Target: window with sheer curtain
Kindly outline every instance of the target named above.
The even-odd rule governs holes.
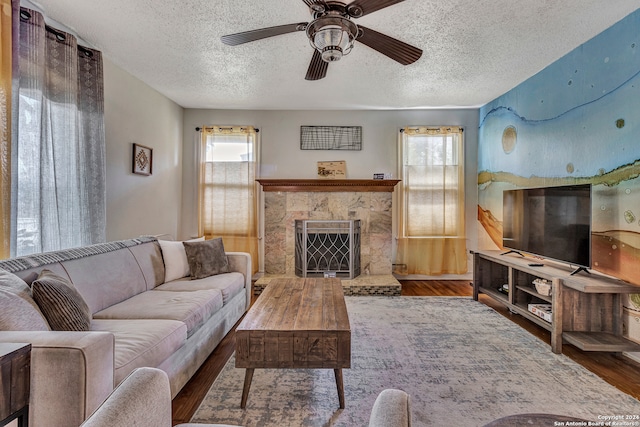
[[[258,226],[257,215],[258,195],[256,182],[258,131],[252,127],[229,127],[215,126],[201,129],[199,185],[199,235],[203,235],[207,238],[222,237],[226,251],[248,252],[252,255],[253,272],[257,272],[258,258]]]
[[[19,28],[12,43],[19,71],[11,86],[17,101],[13,107],[16,132],[12,133],[11,156],[11,255],[15,256],[87,245],[105,241],[106,227],[105,142],[103,115],[104,108],[103,93],[102,56],[99,51],[79,46],[74,36],[46,25],[43,16],[36,11],[21,7],[18,16],[13,16],[13,24]]]
[[[12,44],[14,28],[12,21],[18,16],[19,0],[0,0],[0,48],[0,259],[8,258],[10,254],[11,216],[11,140],[12,124],[11,120],[12,102],[12,70],[13,66],[12,51]]]
[[[455,127],[413,127],[402,129],[400,140],[399,155],[402,180],[400,184],[398,255],[397,264],[402,266],[402,272],[409,274],[439,275],[444,274],[461,274],[467,272],[464,206],[464,150],[462,129]]]

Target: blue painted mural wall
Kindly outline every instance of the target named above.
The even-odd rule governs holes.
[[[479,205],[478,210],[480,250],[501,248],[502,230],[502,192],[507,189],[585,183],[592,183],[592,269],[640,285],[640,9],[574,50],[515,88],[480,109],[478,160]],[[625,304],[625,324],[628,335],[640,342],[640,295],[632,295]]]

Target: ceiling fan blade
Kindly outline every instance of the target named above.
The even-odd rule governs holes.
[[[296,23],[277,26],[254,30],[222,36],[221,41],[225,44],[233,46],[266,38],[298,31],[304,31],[308,23],[305,22],[301,23]]]
[[[318,50],[314,49],[314,53],[305,78],[307,80],[319,80],[325,77],[328,67],[329,63],[322,60],[321,54]]]
[[[347,6],[347,10],[350,16],[357,18],[404,1],[405,0],[355,0]]]
[[[418,48],[396,39],[365,27],[359,25],[358,27],[362,30],[362,35],[357,38],[358,41],[400,63],[404,65],[408,65],[418,60],[422,54],[422,50]]]

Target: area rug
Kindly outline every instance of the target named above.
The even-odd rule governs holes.
[[[344,370],[345,409],[340,410],[333,370],[255,370],[246,409],[239,409],[245,369],[235,369],[233,356],[228,362],[194,415],[192,422],[233,424],[250,427],[277,426],[367,426],[371,408],[379,392],[386,388],[398,388],[411,395],[413,426],[481,426],[495,419],[517,413],[541,413],[562,414],[596,422],[607,416],[636,416],[640,414],[640,402],[610,385],[567,357],[552,353],[550,346],[483,304],[466,297],[346,297],[352,332],[352,368]]]

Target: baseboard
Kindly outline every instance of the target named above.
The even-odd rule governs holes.
[[[640,353],[633,352],[631,353],[627,352],[623,352],[622,354],[629,359],[633,360],[635,362],[640,364]]]
[[[405,280],[469,280],[469,281],[473,280],[473,275],[470,273],[466,274],[458,275],[453,274],[449,274],[437,276],[419,275],[416,274],[412,275],[404,275],[394,274],[394,276],[398,281]]]

